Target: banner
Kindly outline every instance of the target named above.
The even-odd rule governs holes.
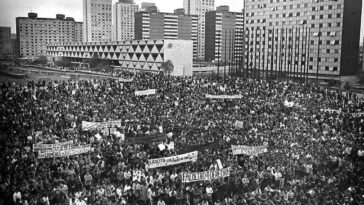
[[[329,113],[333,114],[331,113],[336,113],[340,114],[341,112],[341,110],[329,109],[320,109],[321,112],[325,112]]]
[[[183,144],[183,145],[179,147],[181,147],[179,152],[181,153],[185,153],[195,151],[202,151],[207,149],[209,150],[218,149],[220,145],[219,146],[219,141],[214,141],[214,142],[203,144],[198,144],[194,145],[188,144]]]
[[[58,143],[56,144],[45,144],[41,143],[37,144],[33,144],[33,152],[37,152],[40,151],[44,152],[48,150],[63,150],[71,148],[73,145],[73,140],[70,140],[70,141]]]
[[[194,151],[196,152],[192,152],[179,155],[175,156],[162,158],[150,159],[148,160],[149,168],[153,169],[153,168],[169,166],[183,163],[190,162],[197,160],[198,156],[198,151]]]
[[[242,121],[238,121],[238,120],[234,123],[234,127],[239,128],[244,128],[244,123]]]
[[[211,99],[240,99],[244,96],[240,95],[212,95],[206,94],[206,96],[204,97]]]
[[[39,159],[59,157],[64,157],[81,154],[87,153],[91,151],[92,151],[91,145],[81,145],[83,146],[79,146],[68,149],[63,150],[51,151],[41,152],[41,150],[38,154],[38,157]]]
[[[154,89],[147,89],[149,90],[135,91],[135,96],[141,96],[154,95],[156,94],[156,90]]]
[[[260,146],[254,146],[236,145],[232,145],[232,149],[233,155],[243,155],[241,154],[252,156],[256,156],[263,153],[267,152],[267,144]]]
[[[130,83],[134,81],[134,78],[127,78],[129,79],[123,78],[118,78],[118,81],[121,82],[126,83]]]
[[[364,112],[360,112],[356,113],[351,113],[353,117],[363,117],[364,116]]]
[[[289,108],[293,107],[295,103],[294,102],[284,101],[284,105],[285,107],[289,107]]]
[[[201,181],[208,181],[220,179],[231,176],[230,175],[230,167],[226,168],[218,170],[212,170],[201,172],[187,173],[185,172],[181,173],[183,183],[187,183]]]
[[[126,137],[124,142],[126,145],[139,144],[149,144],[153,142],[159,141],[163,141],[167,139],[167,136],[164,134],[160,134],[156,135],[147,135],[140,137]]]
[[[113,128],[114,127],[120,127],[121,125],[121,120],[114,120],[116,121],[100,122],[92,122],[82,121],[82,129],[83,131],[98,130],[108,129],[109,127]]]

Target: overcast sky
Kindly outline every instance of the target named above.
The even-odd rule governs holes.
[[[82,0],[0,0],[0,26],[10,26],[12,29],[12,33],[16,33],[15,26],[15,17],[26,17],[28,12],[32,11],[38,13],[38,17],[55,18],[55,15],[59,13],[70,17],[74,17],[76,21],[83,21],[82,11]],[[140,5],[141,2],[152,2],[156,3],[157,7],[163,12],[173,12],[174,9],[183,7],[183,0],[135,0],[136,3]],[[229,5],[231,11],[240,11],[243,7],[243,0],[215,0],[215,6],[225,5]],[[364,12],[362,12],[361,42],[362,41],[364,32]],[[364,3],[363,5],[363,11],[364,9]]]

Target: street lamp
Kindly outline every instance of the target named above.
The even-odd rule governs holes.
[[[320,45],[321,33],[320,28],[319,26],[319,31],[316,33],[314,33],[315,38],[316,37],[318,37],[318,44],[317,48],[318,52],[317,55],[317,59],[316,74],[316,84],[318,84],[319,67],[320,55]]]

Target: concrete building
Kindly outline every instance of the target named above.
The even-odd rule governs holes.
[[[113,30],[112,40],[115,41],[130,40],[134,39],[135,14],[139,9],[138,5],[135,4],[133,0],[119,0],[119,2],[113,5],[113,23],[112,32]]]
[[[179,13],[175,13],[145,12],[139,12],[135,14],[135,39],[140,40],[156,39],[189,40],[193,40],[193,49],[194,59],[197,59],[197,46],[198,42],[197,38],[198,30],[198,19],[197,15],[187,15],[180,13],[181,11],[179,9]]]
[[[16,17],[16,32],[19,45],[19,56],[26,57],[35,57],[47,54],[46,53],[46,45],[52,43],[60,43],[81,42],[82,24],[81,22],[75,22],[74,18],[66,17],[62,14],[57,14],[55,18],[38,18],[37,13],[29,13],[27,17]]]
[[[84,24],[83,35],[83,42],[100,42],[111,41],[112,35],[112,0],[83,0],[83,20]]]
[[[192,67],[193,55],[192,50],[193,42],[189,40],[136,40],[132,41],[111,42],[96,42],[80,43],[58,44],[49,45],[47,48],[47,55],[55,57],[61,56],[69,58],[73,61],[80,62],[84,59],[90,59],[96,52],[101,58],[105,58],[118,63],[123,69],[132,69],[157,72],[162,71],[161,67],[162,63],[170,60],[174,66],[174,70],[170,75],[179,76],[192,76]]]
[[[195,15],[199,16],[198,17],[198,57],[200,60],[204,60],[205,50],[205,13],[209,11],[213,11],[215,8],[215,0],[183,0],[183,4],[186,14]]]
[[[279,73],[287,76],[302,77],[307,74],[311,77],[326,77],[354,75],[357,71],[360,31],[362,0],[337,0],[333,1],[311,0],[293,0],[289,1],[269,0],[261,0],[257,1],[247,0],[245,6],[246,48],[246,55],[245,68],[252,70],[259,70],[264,73]]]
[[[0,27],[0,59],[10,55],[12,54],[11,45],[11,27]]]
[[[155,3],[146,2],[142,2],[141,5],[141,11],[150,12],[157,12],[158,9],[157,8]]]
[[[12,56],[14,57],[18,57],[19,53],[19,42],[17,38],[17,35],[15,34],[11,34],[11,46]]]
[[[205,49],[205,62],[213,62],[211,61],[219,62],[225,62],[238,63],[242,61],[244,53],[243,52],[244,40],[243,36],[244,32],[244,14],[241,12],[229,12],[229,6],[221,6],[214,11],[206,12],[206,17]]]

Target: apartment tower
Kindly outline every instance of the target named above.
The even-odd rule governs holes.
[[[112,0],[83,0],[83,15],[84,25],[83,42],[100,42],[111,41],[112,35]]]
[[[198,15],[190,15],[184,14],[183,10],[178,9],[173,13],[149,12],[139,12],[135,14],[135,39],[140,40],[159,40],[163,39],[174,40],[193,40],[193,56],[196,61],[197,57],[197,49],[198,19]]]
[[[212,62],[212,61],[224,63],[233,63],[240,64],[243,59],[243,50],[244,40],[243,36],[244,32],[244,16],[243,12],[230,12],[228,6],[220,6],[214,11],[206,12],[206,17],[205,24],[206,28],[205,39],[205,61],[208,62]]]
[[[213,11],[215,8],[215,0],[183,0],[183,4],[186,14],[193,15],[197,15],[198,17],[198,46],[197,50],[198,54],[198,59],[203,60],[204,60],[205,50],[205,13],[209,11]]]
[[[25,57],[37,57],[42,55],[46,55],[46,48],[47,44],[56,43],[63,43],[82,42],[82,22],[76,22],[74,18],[68,17],[67,18],[62,14],[57,14],[55,18],[38,18],[37,13],[29,13],[27,17],[16,17],[16,32],[18,43],[19,49],[19,55]]]
[[[115,41],[130,40],[134,39],[135,14],[139,9],[138,5],[135,4],[133,0],[119,0],[119,2],[113,5],[113,22],[112,33],[113,31],[112,40]]]
[[[248,74],[258,70],[264,75],[274,75],[280,77],[302,77],[309,76],[312,78],[328,78],[352,75],[356,74],[358,67],[358,60],[361,17],[362,0],[252,0],[246,0],[245,3],[246,52],[245,68]]]

